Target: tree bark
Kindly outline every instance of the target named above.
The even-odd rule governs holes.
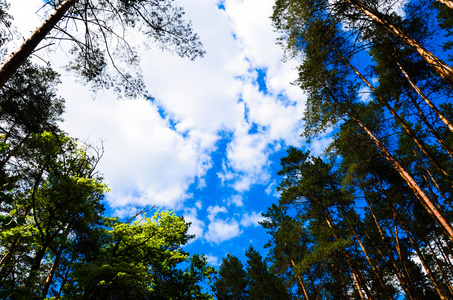
[[[389,294],[381,277],[378,267],[374,265],[369,256],[367,251],[360,238],[352,223],[347,215],[347,214],[343,207],[340,207],[340,210],[343,214],[349,225],[349,226],[362,251],[365,256],[368,263],[379,282],[387,298],[387,299],[391,300],[392,298]]]
[[[400,282],[401,286],[405,292],[407,297],[411,300],[418,299],[414,285],[410,278],[405,278],[404,274],[396,262],[391,249],[389,245],[385,239],[385,235],[383,230],[381,226],[378,221],[370,202],[366,196],[365,198],[367,205],[370,210],[372,216],[380,235],[382,241],[382,245],[384,245],[386,251],[387,251],[389,258],[399,282]],[[384,260],[387,262],[385,255],[378,249],[379,252]],[[400,255],[401,264],[405,264],[402,260]],[[364,194],[365,196],[365,191]]]
[[[439,2],[443,4],[452,9],[453,9],[453,1],[447,0],[436,0]]]
[[[350,111],[346,111],[346,113],[356,124],[360,126],[375,144],[380,151],[386,159],[404,180],[414,193],[431,216],[438,224],[452,242],[453,242],[453,228],[450,223],[437,208],[434,204],[413,178],[404,168],[391,154],[382,142],[367,128],[363,122],[353,115]],[[330,89],[326,88],[330,94],[333,100],[336,104],[341,106],[333,93]]]
[[[27,40],[20,46],[18,50],[12,53],[8,58],[0,67],[0,90],[10,78],[16,71],[25,61],[33,52],[38,45],[47,35],[64,16],[67,11],[76,3],[80,0],[65,0],[58,6],[54,13],[53,13],[45,20],[41,26],[37,28]]]
[[[416,51],[428,64],[435,72],[451,86],[453,87],[453,69],[449,66],[443,61],[430,52],[421,45],[414,39],[410,37],[400,29],[392,24],[386,20],[380,17],[363,4],[363,2],[355,0],[345,0],[349,3],[354,6],[361,11],[371,19],[377,23],[382,25],[385,29],[397,37]]]
[[[332,45],[331,45],[334,50],[340,57],[357,76],[370,88],[379,101],[379,102],[383,104],[401,126],[409,137],[415,142],[420,149],[428,158],[431,163],[443,174],[447,177],[450,177],[448,172],[439,165],[436,160],[430,153],[423,143],[416,135],[407,124],[407,122],[401,118],[401,117],[393,108],[378,92],[370,82],[347,60],[340,51],[339,51]]]
[[[431,101],[418,87],[412,80],[408,74],[401,65],[397,60],[397,62],[398,66],[405,77],[411,86],[420,96],[428,105],[435,113],[444,124],[448,127],[451,132],[453,132],[453,125],[438,109]]]

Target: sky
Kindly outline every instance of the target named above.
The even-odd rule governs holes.
[[[284,52],[281,46],[276,44],[278,36],[271,23],[273,0],[178,0],[178,4],[182,6],[204,45],[205,56],[192,61],[149,45],[149,49],[139,48],[142,71],[147,88],[155,100],[137,99],[118,99],[109,91],[98,91],[95,95],[62,67],[71,57],[62,49],[40,54],[42,60],[49,61],[62,75],[58,93],[66,99],[66,109],[61,126],[70,136],[104,148],[104,154],[97,168],[111,190],[105,198],[109,213],[123,217],[130,215],[140,206],[155,206],[159,209],[171,209],[192,223],[189,233],[197,235],[185,249],[192,253],[205,253],[210,264],[217,267],[227,253],[238,256],[244,261],[244,253],[250,245],[264,254],[263,245],[270,239],[258,224],[267,208],[278,201],[277,186],[281,179],[276,174],[280,168],[280,161],[289,146],[308,148],[315,154],[321,154],[329,139],[320,138],[307,145],[300,135],[303,131],[303,114],[306,97],[301,89],[290,83],[297,79],[297,60],[283,61]],[[15,18],[14,22],[25,39],[46,15],[46,11],[39,11],[40,0],[12,1],[10,12]]]

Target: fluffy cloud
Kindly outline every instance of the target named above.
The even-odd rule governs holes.
[[[239,236],[242,232],[239,226],[239,223],[235,220],[213,220],[208,226],[208,231],[205,235],[205,239],[209,242],[217,243],[217,244],[233,238]]]
[[[249,214],[244,214],[239,224],[245,227],[254,226],[259,226],[259,223],[257,222],[260,222],[264,220],[264,217],[260,214],[262,213],[252,212]]]
[[[224,0],[225,10],[219,9],[217,0],[179,0],[179,4],[185,8],[187,18],[191,19],[195,30],[200,36],[207,52],[204,58],[191,61],[157,49],[141,50],[142,70],[148,89],[155,98],[154,103],[140,98],[127,101],[116,101],[109,92],[100,92],[96,100],[92,100],[92,95],[71,76],[65,76],[60,91],[67,101],[67,109],[62,126],[72,136],[92,142],[103,141],[105,152],[99,167],[112,191],[108,197],[110,204],[116,207],[128,204],[153,205],[175,209],[182,208],[185,200],[192,196],[189,190],[192,185],[201,189],[206,186],[205,176],[212,167],[211,154],[217,150],[216,145],[226,132],[231,137],[224,159],[224,170],[218,174],[224,182],[239,192],[247,191],[251,185],[267,183],[270,178],[269,169],[269,155],[280,149],[280,144],[299,145],[300,122],[305,98],[299,89],[289,83],[297,77],[294,64],[281,62],[282,50],[275,44],[276,34],[271,25],[272,0]],[[18,25],[23,29],[25,37],[39,23],[39,18],[34,15],[40,5],[34,0],[25,0],[12,2],[12,10]],[[67,55],[59,51],[49,57],[56,66],[67,63]],[[257,67],[265,71],[266,94],[259,90]],[[230,232],[239,232],[234,222],[217,223],[217,228],[228,224]],[[240,206],[239,198],[231,198],[230,203]]]

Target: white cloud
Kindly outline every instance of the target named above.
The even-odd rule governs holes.
[[[230,197],[227,202],[228,206],[233,205],[237,206],[238,207],[242,207],[243,205],[243,199],[241,195],[234,195]]]
[[[219,258],[215,256],[211,255],[207,254],[209,255],[205,255],[207,259],[208,264],[213,266],[216,267],[220,265]]]
[[[208,219],[211,221],[213,221],[219,212],[220,213],[226,213],[228,212],[226,208],[225,207],[221,207],[216,205],[217,206],[209,206],[207,210],[208,212]]]
[[[76,84],[73,77],[65,76],[60,91],[67,101],[66,122],[61,126],[72,136],[93,141],[104,140],[105,153],[98,167],[112,191],[108,197],[110,204],[117,207],[128,204],[150,205],[154,204],[171,209],[182,208],[185,200],[193,196],[187,191],[193,183],[202,190],[206,185],[205,176],[212,167],[211,154],[217,150],[216,144],[222,137],[222,132],[233,135],[224,160],[224,169],[219,178],[238,192],[245,192],[254,184],[266,184],[269,180],[269,155],[280,149],[280,144],[300,146],[301,119],[305,96],[298,88],[290,84],[297,76],[294,62],[282,63],[282,49],[275,44],[276,36],[269,18],[272,12],[273,0],[225,0],[225,11],[217,8],[218,0],[178,0],[185,9],[187,19],[191,19],[195,30],[200,36],[207,52],[204,58],[191,61],[157,49],[141,50],[142,70],[148,89],[155,98],[154,102],[139,99],[128,101],[116,101],[110,92],[101,92],[95,101],[86,88]],[[34,15],[36,0],[13,1],[14,15],[26,33],[35,28],[41,21]],[[255,67],[266,70],[266,83],[269,94],[265,95],[258,90]],[[68,57],[58,49],[52,56],[55,65],[66,64]],[[230,198],[237,207],[243,203],[238,198]],[[255,133],[250,131],[255,123],[258,129]]]
[[[188,231],[188,234],[193,235],[195,235],[195,238],[188,242],[192,243],[197,239],[203,236],[205,224],[202,220],[198,219],[197,214],[197,212],[195,208],[189,210],[184,214],[184,218],[186,222],[190,222],[191,224]]]
[[[239,227],[239,223],[235,220],[213,220],[208,226],[208,231],[205,235],[205,239],[209,242],[217,243],[218,244],[227,240],[229,240],[240,235],[242,232]]]
[[[241,221],[240,220],[240,225],[245,227],[254,226],[259,226],[258,222],[260,222],[264,220],[265,218],[260,214],[262,213],[253,212],[249,214],[247,213],[243,215]]]

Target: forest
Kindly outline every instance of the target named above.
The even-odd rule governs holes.
[[[194,237],[188,233],[190,223],[170,211],[144,209],[126,219],[105,216],[103,201],[109,190],[96,167],[105,150],[70,137],[58,127],[66,102],[55,93],[61,77],[57,72],[32,60],[30,55],[50,39],[72,42],[72,61],[68,67],[96,90],[112,89],[121,97],[147,93],[139,74],[130,74],[121,64],[138,65],[137,55],[117,29],[129,26],[136,28],[151,42],[188,59],[203,59],[204,51],[200,39],[183,16],[182,10],[172,0],[51,0],[44,3],[54,11],[15,53],[2,54],[0,72],[0,299],[7,299],[390,299],[453,299],[453,111],[452,94],[453,0],[416,0],[398,1],[376,0],[276,0],[271,18],[287,59],[298,60],[298,79],[293,83],[305,91],[307,96],[303,135],[309,142],[328,133],[333,140],[321,156],[312,155],[309,150],[289,147],[281,163],[278,203],[270,205],[260,224],[269,237],[264,253],[250,246],[245,264],[235,255],[226,254],[217,270],[208,264],[205,255],[187,253],[183,247]],[[14,34],[6,0],[0,0],[0,47],[6,45]],[[70,35],[70,22],[86,27],[86,36]]]

